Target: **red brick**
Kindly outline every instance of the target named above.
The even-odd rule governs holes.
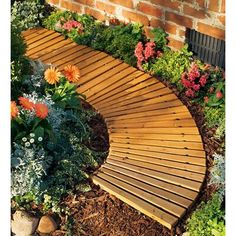
[[[162,11],[158,8],[152,5],[142,2],[140,2],[137,7],[138,10],[146,14],[151,15],[157,17],[161,17],[162,15]]]
[[[184,14],[194,17],[194,18],[203,19],[206,17],[206,12],[204,10],[200,10],[194,9],[194,8],[187,5],[184,5],[183,12]]]
[[[66,1],[62,0],[64,1],[61,1],[61,5],[59,5],[63,8],[67,8],[65,9],[71,10],[72,8],[72,2]]]
[[[200,6],[198,7],[205,8],[205,0],[196,0],[196,3]]]
[[[219,0],[210,0],[208,7],[208,10],[216,12],[219,12]]]
[[[148,37],[146,38],[153,39],[154,37],[153,33],[151,33],[152,28],[148,27],[144,27],[144,31],[146,36]]]
[[[111,2],[125,7],[133,9],[134,7],[133,1],[131,0],[108,0]]]
[[[163,27],[163,22],[162,21],[158,19],[152,18],[150,22],[150,26],[155,28],[159,27]]]
[[[149,26],[149,21],[147,17],[143,15],[136,13],[124,10],[122,12],[123,16],[129,20],[134,22],[138,22],[144,25],[145,26]]]
[[[199,22],[197,26],[198,26],[197,30],[202,33],[209,35],[216,38],[224,40],[225,38],[225,31],[221,29],[215,27],[202,23]]]
[[[96,10],[86,7],[85,9],[85,13],[90,15],[101,21],[105,21],[105,16],[100,12]]]
[[[222,0],[221,7],[221,13],[225,13],[225,0]]]
[[[109,14],[111,14],[115,15],[115,10],[117,9],[113,6],[109,4],[103,2],[97,1],[96,3],[96,7],[100,10],[101,10]]]
[[[184,46],[184,42],[180,41],[177,40],[170,37],[168,39],[169,41],[168,46],[174,49],[180,49]]]
[[[166,21],[170,21],[182,26],[189,27],[187,28],[192,28],[193,24],[192,18],[191,20],[190,18],[183,16],[181,16],[177,14],[170,12],[166,12],[165,18],[166,16]]]
[[[166,32],[170,34],[174,34],[175,35],[177,30],[177,26],[173,24],[171,24],[167,22],[166,22],[163,28]]]
[[[151,0],[151,2],[157,5],[160,5],[165,7],[170,8],[174,10],[179,10],[178,8],[180,5],[180,3],[175,1],[176,2],[172,2],[171,0]]]
[[[184,30],[179,30],[179,36],[181,37],[185,37],[186,35],[186,31]]]
[[[225,26],[225,15],[221,15],[223,16],[219,16],[217,17],[218,19],[221,23],[221,24]]]
[[[186,0],[183,2],[191,3],[191,4],[195,1],[193,0]]]
[[[95,6],[94,0],[72,0],[74,1],[81,4],[89,6]]]

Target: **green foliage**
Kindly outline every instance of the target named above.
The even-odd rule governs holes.
[[[136,45],[140,40],[144,40],[144,36],[142,27],[138,24],[118,25],[110,27],[106,26],[100,22],[94,20],[91,16],[87,15],[79,15],[76,13],[68,11],[57,11],[50,15],[43,23],[46,28],[55,30],[70,38],[77,43],[87,45],[92,47],[98,50],[104,51],[109,53],[115,57],[123,60],[127,63],[131,65],[136,65],[136,59],[134,55],[134,50]],[[81,23],[83,27],[79,31],[76,27],[69,30],[64,29],[63,24],[72,20]]]
[[[29,61],[28,60],[25,56],[26,49],[26,45],[21,35],[19,30],[16,25],[11,25],[11,87],[12,91],[11,96],[13,100],[21,94],[22,90],[22,84],[28,73],[30,69]]]
[[[156,43],[156,47],[157,49],[161,49],[163,50],[166,46],[168,42],[167,38],[168,36],[168,34],[161,28],[155,28],[151,31],[154,36],[154,42]]]
[[[39,26],[44,16],[44,5],[41,4],[39,0],[27,0],[23,1],[15,1],[11,9],[11,24],[16,26],[16,27],[22,31],[31,28],[38,26]]]
[[[143,30],[141,25],[137,24],[130,24],[126,25],[119,25],[111,27],[107,27],[98,32],[91,44],[92,47],[99,50],[104,51],[109,53],[115,57],[122,59],[125,62],[131,65],[135,65],[136,63],[136,59],[134,55],[134,50],[138,42],[144,40]]]
[[[177,51],[173,51],[169,49],[166,48],[163,53],[161,57],[156,60],[155,63],[150,66],[150,72],[162,77],[163,78],[169,80],[171,83],[176,84],[177,87],[182,90],[182,86],[179,82],[181,78],[182,73],[188,68],[189,68],[192,58],[192,52],[188,51],[188,47],[186,44],[181,50]]]
[[[225,109],[224,105],[222,105],[218,107],[211,107],[205,106],[203,112],[204,110],[204,114],[206,121],[206,126],[210,128],[215,127],[217,127],[216,133],[216,137],[219,139],[223,137],[224,137],[225,133]]]
[[[217,193],[212,198],[211,200],[206,203],[202,202],[199,207],[192,215],[187,221],[186,229],[190,234],[192,236],[224,236],[225,234],[225,222],[224,218],[225,213],[224,212],[221,208],[222,200]]]

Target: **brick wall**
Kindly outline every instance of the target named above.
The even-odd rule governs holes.
[[[169,46],[176,48],[182,47],[185,40],[185,35],[186,27],[194,29],[202,33],[224,40],[225,36],[225,0],[142,0],[144,1],[136,0],[47,0],[47,2],[62,9],[67,9],[81,13],[86,13],[91,15],[100,20],[105,21],[113,17],[125,22],[140,22],[145,26],[145,30],[148,36],[151,37],[150,30],[154,27],[163,27],[169,35],[169,39],[170,41]]]

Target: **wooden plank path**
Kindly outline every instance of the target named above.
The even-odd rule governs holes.
[[[86,95],[87,101],[101,113],[105,120],[109,131],[110,148],[108,157],[105,163],[93,177],[93,182],[102,188],[143,213],[156,220],[171,230],[194,202],[200,190],[205,177],[206,167],[206,158],[200,134],[194,120],[188,110],[170,89],[150,75],[140,71],[107,54],[82,45],[78,45],[55,32],[45,29],[39,28],[22,32],[28,46],[26,55],[33,59],[38,59],[45,63],[50,63],[60,69],[69,64],[77,65],[81,71],[81,78],[79,84],[78,91]]]

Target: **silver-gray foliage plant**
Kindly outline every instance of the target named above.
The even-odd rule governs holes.
[[[11,164],[12,168],[11,177],[11,192],[12,196],[23,195],[26,193],[33,191],[39,187],[43,177],[47,174],[47,170],[52,162],[52,157],[48,155],[42,147],[38,147],[34,144],[31,144],[28,148],[20,144],[13,143],[11,158]]]
[[[218,189],[218,191],[222,199],[225,193],[225,157],[222,155],[218,154],[214,153],[216,154],[213,154],[214,160],[213,165],[210,170],[210,178],[209,185],[215,185]]]

